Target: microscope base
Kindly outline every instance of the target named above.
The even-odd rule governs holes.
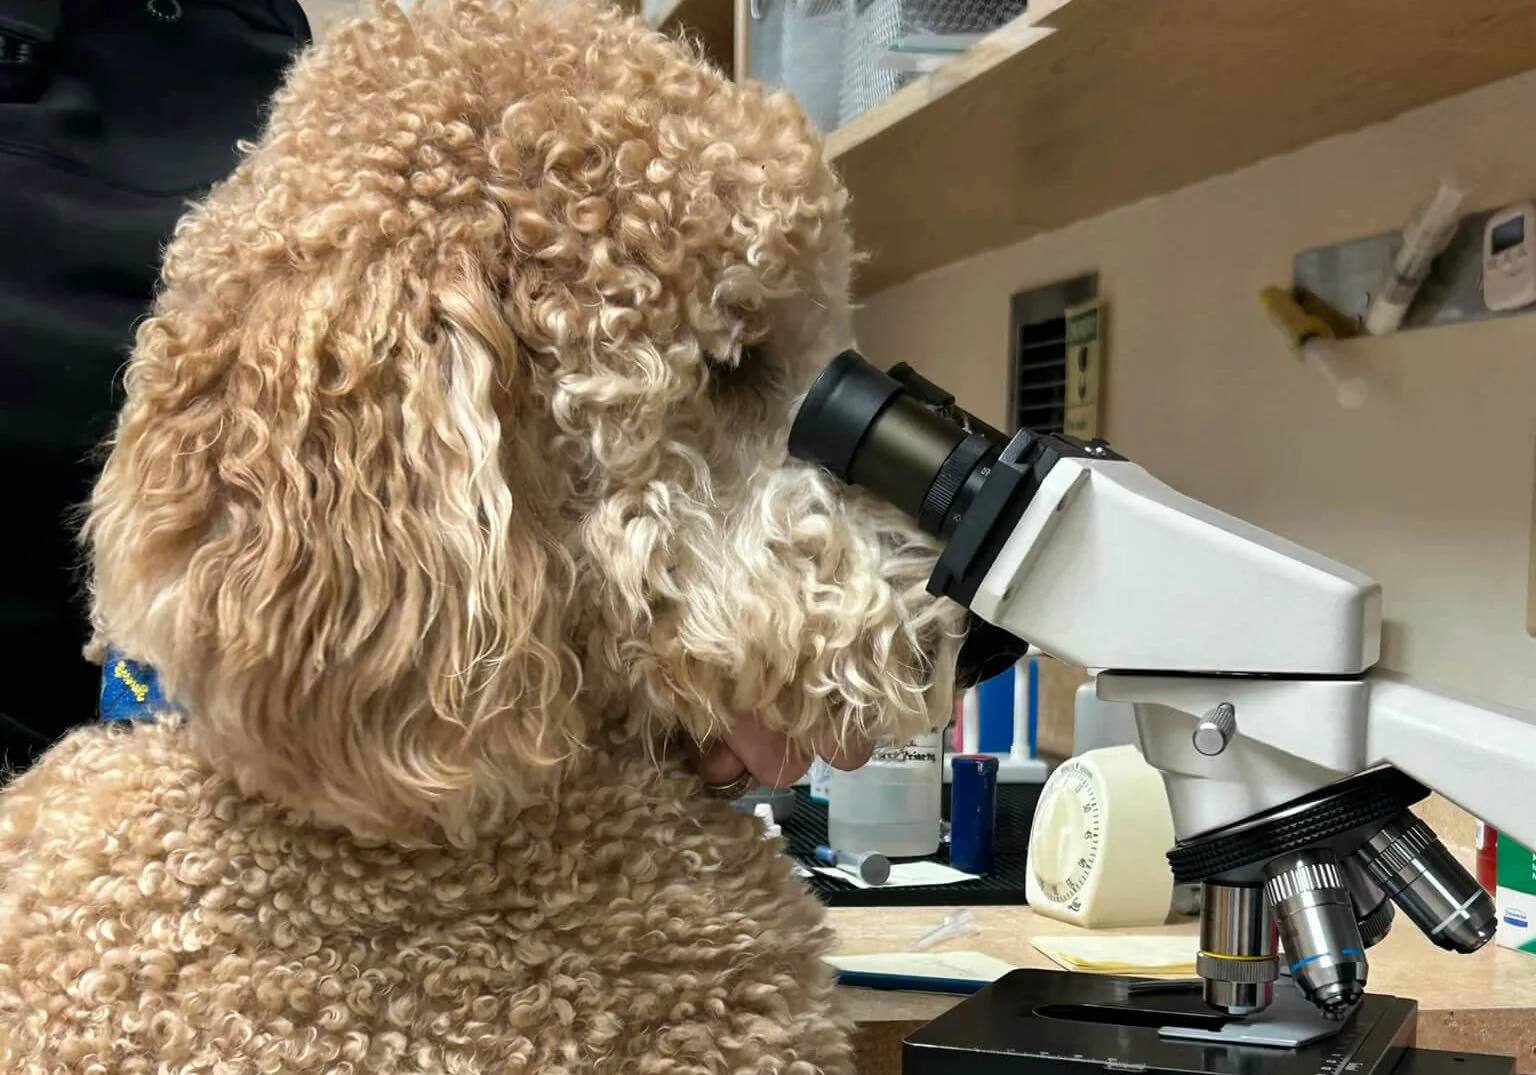
[[[1413,1000],[1369,994],[1344,1021],[1329,1023],[1309,1019],[1284,996],[1296,992],[1287,982],[1276,983],[1277,1002],[1265,1016],[1240,1021],[1207,1009],[1198,984],[1055,971],[1019,970],[1004,977],[907,1038],[903,1046],[903,1075],[1061,1075],[1086,1075],[1097,1070],[1161,1075],[1514,1075],[1514,1059],[1476,1054],[1453,1054],[1413,1048],[1417,1008]]]

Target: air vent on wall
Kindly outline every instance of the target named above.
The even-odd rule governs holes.
[[[1015,428],[1027,428],[1040,433],[1061,433],[1064,427],[1067,367],[1066,360],[1065,317],[1060,316],[1041,322],[1018,326],[1016,339],[1015,382],[1013,395]]]
[[[1073,380],[1069,371],[1068,312],[1097,298],[1097,275],[1089,275],[1016,294],[1011,303],[1010,377],[1010,416],[1014,429],[1027,428],[1040,433],[1062,433],[1068,425],[1068,389]]]

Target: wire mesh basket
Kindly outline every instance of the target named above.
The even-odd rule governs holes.
[[[922,74],[931,71],[985,35],[1026,12],[1026,0],[753,0],[749,42],[749,75],[755,80],[793,92],[809,116],[825,131],[846,123]]]
[[[747,29],[747,77],[766,86],[794,90],[785,84],[782,75],[783,26],[787,0],[760,0],[751,7],[751,20]]]
[[[838,122],[847,123],[922,74],[935,69],[990,32],[1025,13],[1027,0],[848,0],[850,25],[845,35]]]
[[[916,77],[917,73],[901,71],[884,63],[886,50],[900,35],[902,0],[849,0],[849,30],[845,36],[841,72],[838,115],[838,124],[848,122]]]
[[[824,131],[831,131],[839,122],[841,64],[846,33],[848,0],[787,0],[783,28],[781,68],[784,84],[794,92],[809,117]]]
[[[838,125],[843,41],[847,23],[848,0],[757,0],[752,6],[754,17],[749,40],[749,75],[754,79],[792,92],[809,117],[825,132]]]

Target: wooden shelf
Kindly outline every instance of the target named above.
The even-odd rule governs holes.
[[[859,277],[858,290],[865,295],[950,263],[1360,127],[1536,67],[1536,9],[1529,0],[1050,0],[936,72],[907,87],[828,136],[828,148],[851,190],[855,238],[873,256]],[[728,6],[727,0],[695,0],[695,4]]]

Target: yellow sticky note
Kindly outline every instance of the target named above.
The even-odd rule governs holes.
[[[1192,975],[1195,971],[1197,940],[1194,936],[1087,934],[1079,936],[1047,936],[1034,938],[1033,945],[1038,951],[1065,969],[1120,974]]]

